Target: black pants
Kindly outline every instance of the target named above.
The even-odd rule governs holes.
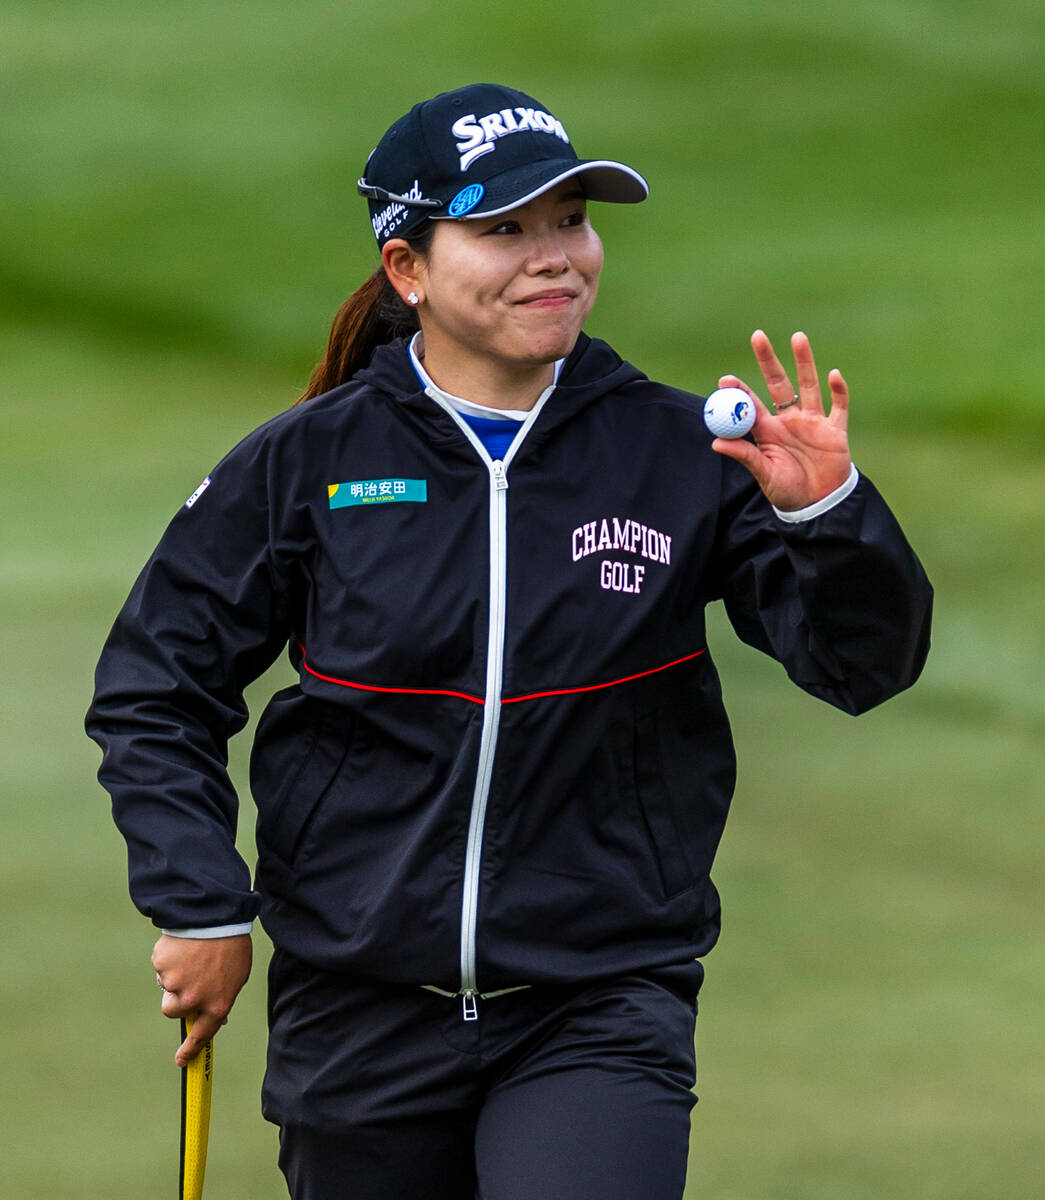
[[[277,951],[270,974],[270,1051],[264,1091],[265,1115],[280,1125],[281,1163],[293,1200],[537,1200],[680,1200],[684,1187],[694,1075],[693,1036],[701,969],[697,962],[581,986],[533,988],[478,1002],[478,1019],[465,1022],[460,1001],[411,987],[366,984],[318,971]]]

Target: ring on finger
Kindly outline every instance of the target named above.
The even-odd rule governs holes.
[[[793,406],[799,403],[799,397],[798,393],[794,393],[792,399],[781,403],[775,403],[775,409],[778,412]]]

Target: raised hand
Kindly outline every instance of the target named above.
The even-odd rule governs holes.
[[[770,502],[780,510],[793,511],[809,506],[841,486],[849,476],[851,465],[847,434],[848,388],[840,372],[832,369],[828,377],[831,400],[830,413],[825,413],[815,362],[807,335],[797,331],[790,340],[799,384],[796,392],[766,333],[757,329],[750,340],[775,412],[744,382],[732,374],[719,379],[719,387],[740,387],[752,397],[758,412],[752,431],[754,444],[744,439],[714,439],[712,449],[743,464],[751,473]]]

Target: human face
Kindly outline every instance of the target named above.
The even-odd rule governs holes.
[[[455,376],[473,378],[477,369],[520,376],[568,355],[594,304],[603,260],[602,243],[588,221],[584,196],[575,180],[569,180],[525,205],[497,217],[437,222],[432,244],[420,277],[424,298],[419,314],[425,341],[426,360],[447,380],[444,386],[453,391]]]

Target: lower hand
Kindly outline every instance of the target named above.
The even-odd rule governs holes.
[[[164,989],[161,1007],[164,1016],[173,1019],[195,1016],[194,1027],[176,1051],[175,1060],[179,1067],[186,1066],[224,1024],[239,992],[249,976],[252,963],[252,943],[249,933],[230,937],[207,939],[181,938],[163,934],[156,943],[151,958],[158,984]]]
[[[740,387],[753,398],[757,411],[752,443],[744,439],[714,439],[712,449],[745,465],[773,505],[783,511],[794,511],[815,503],[842,485],[849,476],[851,465],[847,434],[848,388],[840,372],[832,369],[828,377],[831,400],[830,412],[825,414],[816,367],[809,341],[804,333],[795,333],[791,338],[799,389],[794,391],[789,376],[780,363],[766,334],[758,329],[750,341],[776,411],[771,411],[756,393],[735,375],[722,376],[719,387]]]

